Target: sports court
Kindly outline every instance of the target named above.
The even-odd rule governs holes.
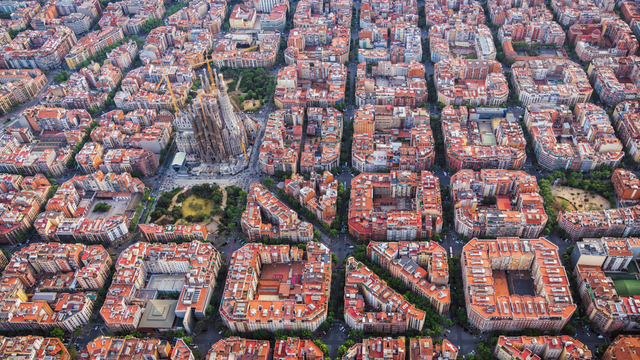
[[[512,294],[523,295],[528,295],[535,296],[534,286],[533,282],[531,278],[531,273],[526,270],[512,270],[507,272],[507,279],[509,284],[509,288]]]

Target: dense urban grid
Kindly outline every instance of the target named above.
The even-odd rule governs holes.
[[[37,360],[432,360],[637,359],[640,343],[640,2],[627,0],[5,0],[0,7],[0,359]]]

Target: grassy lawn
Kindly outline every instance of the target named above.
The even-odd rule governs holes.
[[[213,200],[202,198],[194,194],[183,201],[182,206],[183,213],[183,217],[186,217],[190,215],[196,215],[199,211],[209,216],[209,214],[213,208]]]

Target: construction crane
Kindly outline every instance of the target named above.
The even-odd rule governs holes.
[[[161,85],[163,81],[166,81],[170,94],[175,112],[176,116],[178,115],[179,111],[172,89],[171,84],[165,73],[163,73],[163,76],[161,80],[156,87],[155,91],[157,92]]]
[[[245,161],[249,160],[248,159],[248,157],[246,151],[245,143],[245,139],[246,138],[242,137],[241,148],[243,152]]]
[[[213,59],[208,57],[209,56],[205,56],[205,61],[193,64],[190,66],[193,68],[206,64],[207,68],[207,72],[210,84],[212,91],[213,94],[215,94],[216,85],[215,84],[215,80],[213,76],[213,72],[211,67],[211,63],[214,61]],[[244,52],[257,49],[259,47],[257,46],[251,46],[251,47],[244,49],[237,50],[231,53],[233,54],[233,55]]]
[[[215,83],[213,78],[213,74],[210,63],[214,61],[213,60],[212,58],[208,58],[208,56],[205,57],[206,61],[198,63],[191,65],[192,69],[198,66],[206,64],[207,66],[207,70],[208,70],[207,74],[209,78],[210,83],[212,87],[212,90],[215,89]]]

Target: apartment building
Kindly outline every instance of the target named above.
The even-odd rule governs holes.
[[[409,171],[394,171],[387,174],[379,173],[364,173],[357,176],[351,181],[351,201],[349,205],[348,221],[349,233],[361,241],[410,241],[416,239],[426,239],[441,231],[443,222],[439,179],[430,172],[413,173]]]
[[[639,340],[638,336],[630,335],[618,335],[611,343],[605,352],[602,357],[603,360],[620,360],[628,358],[636,355],[639,350]],[[628,0],[622,3],[625,4],[630,3]]]
[[[158,165],[158,161],[155,154],[147,150],[141,149],[108,149],[104,155],[103,161],[99,166],[100,171],[107,173],[113,172],[118,174],[127,173],[131,173],[136,171],[146,177],[156,173]]]
[[[584,71],[578,64],[566,59],[550,58],[552,59],[517,61],[511,68],[511,79],[519,99],[526,107],[533,103],[548,102],[559,105],[573,105],[586,102],[590,99],[593,89]]]
[[[484,169],[477,172],[470,170],[461,170],[452,176],[450,182],[450,194],[453,200],[454,208],[454,226],[456,232],[469,237],[512,237],[533,238],[539,236],[543,231],[548,219],[544,210],[542,197],[539,193],[537,182],[534,177],[522,171],[514,170],[502,170]]]
[[[401,106],[367,104],[359,107],[354,117],[354,135],[352,149],[352,166],[362,172],[375,172],[379,170],[409,170],[413,172],[418,172],[429,169],[434,163],[435,155],[433,134],[430,125],[430,115],[428,110],[420,108],[414,109]]]
[[[483,105],[498,106],[507,101],[509,90],[507,81],[502,72],[500,63],[494,60],[477,60],[445,59],[434,65],[434,77],[438,100],[446,105]]]
[[[3,1],[1,5],[2,11],[14,15],[9,19],[2,19],[2,28],[6,29],[6,36],[9,30],[20,30],[25,29],[32,19],[35,18],[42,8],[41,4],[35,1]],[[3,39],[2,43],[3,45],[11,41],[10,36],[7,40]],[[5,34],[1,36],[5,39]]]
[[[0,136],[0,168],[3,172],[16,174],[23,173],[26,175],[35,175],[41,173],[57,177],[61,176],[68,171],[66,164],[73,154],[71,148],[61,148],[57,150],[37,148],[30,144],[20,145],[15,136],[11,135]]]
[[[140,132],[133,135],[129,143],[131,147],[138,148],[157,154],[158,154],[168,146],[172,131],[170,123],[157,123],[148,127],[147,127]]]
[[[473,169],[477,170],[486,168],[505,169],[518,169],[524,166],[526,161],[526,141],[522,129],[511,113],[507,113],[501,109],[491,109],[501,111],[486,111],[486,108],[475,109],[462,106],[457,109],[450,105],[444,108],[441,113],[441,123],[443,139],[447,145],[445,149],[446,155],[446,166],[457,171],[463,169]]]
[[[417,13],[417,2],[413,1],[407,1],[397,0],[389,2],[382,2],[374,0],[365,0],[361,5],[359,23],[361,28],[365,29],[370,28],[375,25],[390,28],[393,24],[402,23],[417,25],[419,17]]]
[[[202,241],[207,240],[208,233],[204,225],[170,225],[164,226],[151,223],[152,224],[138,224],[138,226],[141,231],[143,236],[150,242],[168,242],[178,240],[178,241],[189,240],[198,240]]]
[[[91,56],[96,55],[101,50],[115,43],[124,38],[124,33],[121,28],[107,27],[97,31],[91,32],[79,40],[69,51],[65,58],[66,63],[70,69],[76,69],[79,64],[87,60]]]
[[[3,337],[0,340],[0,357],[40,360],[71,360],[71,357],[63,342],[58,338],[45,338],[37,336],[27,335],[28,336]]]
[[[585,308],[586,315],[589,319],[601,332],[608,333],[614,331],[637,331],[640,327],[640,314],[638,308],[640,305],[640,297],[636,296],[621,296],[616,292],[614,281],[608,277],[600,266],[590,265],[577,265],[574,270],[578,284],[578,290]]]
[[[99,143],[91,142],[87,142],[80,151],[76,156],[76,160],[86,175],[87,174],[92,174],[99,170],[99,165],[101,164],[103,155],[103,147]]]
[[[171,243],[164,244],[156,243],[151,244],[139,242],[132,245],[122,252],[116,262],[116,271],[110,288],[103,306],[100,310],[100,314],[108,328],[112,331],[126,331],[135,330],[139,324],[147,303],[137,302],[132,294],[137,290],[145,288],[145,279],[147,275],[156,274],[184,274],[184,287],[177,289],[180,293],[175,311],[177,317],[183,318],[188,311],[192,312],[198,319],[204,318],[207,306],[209,306],[221,261],[219,253],[212,245],[194,240],[188,243],[179,244]]]
[[[458,22],[470,25],[476,25],[485,24],[486,19],[482,5],[478,4],[474,2],[468,3],[452,0],[444,2],[431,0],[425,2],[425,9],[424,7],[426,21],[428,26],[440,25],[447,22],[453,23]]]
[[[123,338],[117,338],[101,336],[89,342],[86,347],[80,350],[79,355],[79,359],[83,360],[108,358],[115,360],[143,359],[148,358],[176,360],[190,360],[194,359],[193,355],[182,339],[178,339],[173,346],[166,340],[151,338],[140,339],[131,337]]]
[[[43,240],[54,241],[98,241],[111,242],[126,239],[129,233],[127,227],[130,220],[128,216],[117,215],[106,218],[93,218],[88,214],[97,192],[119,193],[124,197],[130,198],[132,193],[141,193],[145,191],[145,187],[139,179],[133,178],[128,173],[120,174],[111,173],[105,174],[98,171],[90,175],[76,176],[64,183],[57,189],[56,193],[46,204],[46,212],[42,213],[34,223],[34,226]]]
[[[320,108],[335,107],[337,104],[345,102],[345,91],[347,76],[347,67],[341,63],[322,62],[313,60],[308,62],[301,62],[281,68],[278,73],[274,98],[275,105],[279,109],[291,109],[294,107],[306,108],[307,107],[316,107]]]
[[[553,21],[529,21],[522,23],[514,21],[513,23],[505,24],[498,30],[498,39],[503,44],[506,42],[526,42],[534,44],[554,44],[559,47],[563,47],[565,40],[565,35],[564,31],[560,25]]]
[[[409,356],[409,360],[431,360],[435,359],[450,360],[456,359],[459,351],[457,347],[455,346],[448,340],[446,338],[442,340],[442,343],[434,343],[431,338],[423,337],[415,338],[410,339],[408,350]]]
[[[270,68],[275,65],[280,43],[280,33],[276,31],[269,31],[261,30],[255,33],[242,33],[226,36],[221,40],[216,42],[216,44],[211,55],[213,65],[217,67],[227,66],[232,68],[251,67],[261,67]],[[236,51],[240,46],[244,47],[248,46],[252,47],[257,46],[259,51]]]
[[[590,171],[599,166],[604,164],[616,167],[624,156],[623,145],[618,139],[612,126],[609,117],[602,108],[591,103],[580,103],[574,106],[573,113],[566,104],[558,105],[551,103],[538,103],[528,106],[524,117],[524,121],[532,138],[534,151],[539,164],[542,168],[552,171],[558,169],[570,169],[576,171]]]
[[[500,237],[492,240],[474,238],[463,247],[461,261],[466,307],[469,322],[480,331],[517,331],[527,328],[533,328],[545,331],[562,329],[571,318],[577,307],[573,301],[566,272],[560,260],[557,246],[544,238],[532,239],[523,239],[516,237]],[[530,273],[531,278],[532,294],[513,293],[507,285],[507,271],[524,272]]]
[[[27,70],[0,70],[0,109],[5,114],[9,112],[17,106],[32,99],[37,96],[39,92],[43,89],[47,82],[46,77],[40,70],[33,69]]]
[[[114,100],[117,107],[123,110],[128,111],[139,109],[167,110],[174,111],[174,99],[177,107],[182,109],[185,105],[189,90],[194,80],[195,74],[191,68],[186,66],[158,66],[151,64],[147,64],[146,66],[129,71],[121,83],[121,90],[116,93]],[[163,79],[165,76],[171,83],[171,91]],[[143,56],[142,51],[139,56]]]
[[[639,92],[640,68],[639,69],[640,57],[633,55],[626,57],[606,57],[593,59],[589,66],[588,72],[589,78],[593,83],[594,88],[603,102],[613,107],[622,101],[633,100],[637,97]]]
[[[444,46],[444,49],[437,50],[439,53],[448,52],[456,54],[473,55],[478,59],[483,60],[495,60],[496,56],[496,51],[491,30],[485,24],[474,24],[464,23],[460,21],[453,21],[431,26],[429,32],[429,40],[433,41],[437,39],[445,39],[446,45],[440,41],[435,41],[438,47]]]
[[[358,62],[365,62],[368,64],[376,64],[380,61],[391,61],[391,63],[405,63],[413,61],[421,62],[422,56],[421,30],[416,25],[404,23],[391,24],[390,30],[385,26],[374,25],[370,28],[361,30],[359,34],[359,39]],[[389,30],[390,37],[386,35]]]
[[[248,332],[264,329],[273,332],[282,329],[315,331],[327,318],[329,294],[331,286],[331,258],[329,249],[324,244],[311,242],[305,249],[283,245],[270,246],[257,243],[248,244],[232,254],[226,283],[223,292],[220,313],[225,326],[235,332]]]
[[[339,111],[332,108],[321,108],[311,107],[307,109],[307,140],[302,151],[300,161],[300,172],[325,171],[329,171],[339,166],[341,143],[343,128],[343,114]]]
[[[94,64],[95,77],[92,71],[87,70],[80,73],[72,73],[68,81],[60,84],[51,84],[40,96],[40,104],[49,108],[56,108],[61,107],[69,109],[79,109],[94,110],[104,105],[107,98],[107,94],[98,90],[102,90],[116,86],[111,77],[103,78],[103,82],[98,83],[100,75],[98,65]],[[114,66],[107,72],[119,79],[119,71]],[[90,86],[89,79],[93,78],[95,86]],[[92,77],[85,77],[85,74],[89,75]]]
[[[8,69],[33,69],[50,70],[61,65],[67,55],[75,44],[77,40],[75,35],[71,29],[65,26],[58,26],[58,27],[44,31],[25,30],[20,33],[8,44],[2,46],[2,50],[0,53],[0,67]]]
[[[298,3],[295,12],[293,16],[294,28],[311,28],[323,25],[339,25],[347,28],[351,27],[352,16],[356,16],[352,12],[352,8],[353,2],[349,0],[335,1],[330,1],[327,8],[325,2],[318,0],[303,0]]]
[[[573,239],[577,239],[587,237],[611,237],[636,236],[640,234],[640,228],[634,223],[635,219],[640,219],[640,206],[624,208],[587,211],[572,211],[560,212],[558,216],[558,225],[565,230],[568,236]]]
[[[574,24],[583,24],[596,23],[600,22],[602,18],[616,18],[619,16],[613,12],[616,2],[613,0],[598,0],[580,1],[574,0],[568,1],[552,0],[551,5],[552,9],[555,11],[557,20],[562,26],[570,26]]]
[[[302,120],[304,117],[304,108],[295,106],[285,110],[278,110],[269,114],[260,148],[259,157],[260,170],[269,175],[274,175],[276,171],[282,171],[294,173],[298,173],[298,161],[300,145],[300,141],[294,141],[291,136],[295,127],[300,127],[300,132],[302,127]]]
[[[640,127],[640,105],[635,101],[624,101],[615,106],[612,123],[615,128],[616,129],[622,143],[624,144],[626,152],[636,161],[640,159],[640,134],[638,134],[638,130]]]
[[[539,0],[531,0],[519,3],[511,0],[490,0],[487,5],[489,13],[489,16],[493,24],[500,25],[519,24],[517,23],[524,24],[533,21],[553,21],[553,14],[545,7],[543,2]]]
[[[290,337],[285,340],[276,340],[272,360],[290,360],[294,359],[315,360],[322,360],[324,353],[310,340],[302,340],[298,338],[292,338]]]
[[[92,21],[102,13],[101,8],[98,1],[94,0],[90,1],[65,1],[51,2],[44,5],[40,12],[31,18],[30,23],[31,27],[36,30],[44,30],[61,26],[66,26],[73,30],[75,34],[81,34],[89,29]]]
[[[257,17],[257,13],[256,9],[241,4],[237,4],[233,9],[229,18],[229,24],[232,29],[253,29],[255,25]]]
[[[290,31],[287,41],[288,46],[284,53],[286,65],[291,65],[298,62],[314,60],[325,62],[342,63],[349,61],[350,42],[351,32],[350,25],[347,26],[339,25],[332,27],[325,24],[320,24],[312,27],[297,27]]]
[[[425,320],[425,312],[417,308],[392,289],[372,271],[366,266],[349,256],[346,265],[346,275],[344,301],[344,316],[346,324],[353,329],[364,332],[395,333],[401,333],[411,330],[421,331]],[[378,311],[368,311],[366,305],[370,308]]]
[[[282,32],[285,28],[287,19],[288,5],[283,2],[274,6],[268,14],[262,14],[260,18],[260,29],[268,31],[277,31]],[[348,10],[351,11],[351,9]]]
[[[567,335],[555,336],[547,336],[531,337],[525,336],[509,337],[501,335],[494,350],[494,356],[500,360],[511,360],[531,358],[541,358],[553,360],[563,359],[570,360],[588,360],[592,359],[592,353],[585,344]]]
[[[624,271],[635,258],[637,254],[632,251],[632,247],[635,247],[635,243],[632,243],[633,239],[602,237],[604,238],[592,238],[577,242],[572,253],[570,258],[573,266],[583,265],[596,266],[600,267],[604,271]]]
[[[154,19],[162,19],[165,12],[164,2],[157,0],[137,0],[135,1],[121,1],[110,3],[103,9],[103,15],[98,23],[101,28],[112,27],[117,27],[122,29],[126,36],[130,36],[138,34],[142,31],[142,26],[148,21]]]
[[[298,174],[292,174],[290,179],[285,180],[284,191],[295,199],[308,210],[324,223],[331,226],[335,218],[337,212],[336,203],[338,196],[338,182],[329,171],[325,171],[321,176],[313,170],[310,174],[310,180],[305,180],[303,176]]]
[[[273,194],[258,182],[252,182],[247,197],[247,206],[241,217],[241,226],[244,233],[251,239],[261,239],[266,238],[273,239],[282,238],[298,242],[310,242],[313,238],[313,226],[309,223],[303,221],[298,218],[298,214],[283,203]],[[263,215],[265,219],[267,222],[263,222]]]
[[[361,343],[357,343],[353,347],[349,348],[342,358],[342,360],[405,360],[405,337],[398,337],[397,339],[387,338],[375,338],[363,339]]]
[[[55,131],[73,130],[74,129],[86,127],[90,125],[92,121],[92,117],[86,110],[82,109],[77,110],[60,108],[48,108],[41,105],[37,105],[26,109],[21,112],[18,118],[21,124],[29,126],[33,132],[38,133],[44,130]]]
[[[420,107],[427,100],[427,87],[425,77],[425,68],[423,64],[417,61],[412,61],[408,63],[399,63],[393,64],[389,61],[381,61],[372,67],[371,72],[367,71],[367,63],[362,62],[357,66],[355,95],[357,106],[362,106],[367,104],[380,105],[406,106],[412,108]],[[391,79],[394,85],[387,81]]]
[[[633,173],[624,169],[615,169],[612,175],[611,179],[616,195],[617,200],[619,204],[629,205],[636,204],[640,201],[640,179]]]
[[[372,261],[390,272],[392,276],[399,278],[412,291],[429,300],[435,311],[439,314],[443,314],[449,311],[450,301],[449,275],[446,251],[443,247],[433,242],[414,242],[403,241],[399,242],[370,242],[367,248],[367,257]]]
[[[192,2],[177,12],[169,16],[166,20],[166,25],[173,26],[182,31],[188,32],[194,29],[206,29],[213,35],[219,34],[227,13],[227,8],[226,3],[216,0],[203,0]],[[266,30],[263,26],[262,30]]]
[[[576,53],[581,61],[590,61],[596,58],[607,57],[624,57],[633,56],[637,53],[638,47],[638,42],[636,38],[628,24],[618,18],[604,18],[597,24],[575,24],[569,29],[568,36],[569,41],[575,48]]]
[[[0,293],[3,302],[11,305],[4,308],[5,312],[0,319],[0,328],[6,331],[35,330],[46,330],[58,327],[71,332],[76,328],[86,325],[92,313],[95,293],[59,293],[53,297],[39,298],[36,293],[29,301],[27,290],[33,287],[39,288],[44,282],[35,280],[56,274],[72,274],[75,280],[62,290],[82,289],[80,290],[97,289],[103,287],[110,271],[111,259],[103,246],[87,246],[80,244],[34,243],[14,253],[0,280],[5,285]]]
[[[238,356],[248,360],[271,360],[271,350],[270,342],[266,340],[258,340],[246,339],[233,336],[234,337],[223,338],[211,346],[206,356],[206,360],[231,360],[234,356]],[[279,343],[285,340],[278,340]]]
[[[19,174],[13,184],[18,186],[4,187],[0,190],[0,243],[7,244],[14,244],[20,242],[19,235],[24,233],[33,223],[40,209],[47,200],[49,190],[51,187],[48,180],[42,174],[38,174],[33,177],[22,178]],[[8,175],[9,177],[14,178],[13,176]]]

